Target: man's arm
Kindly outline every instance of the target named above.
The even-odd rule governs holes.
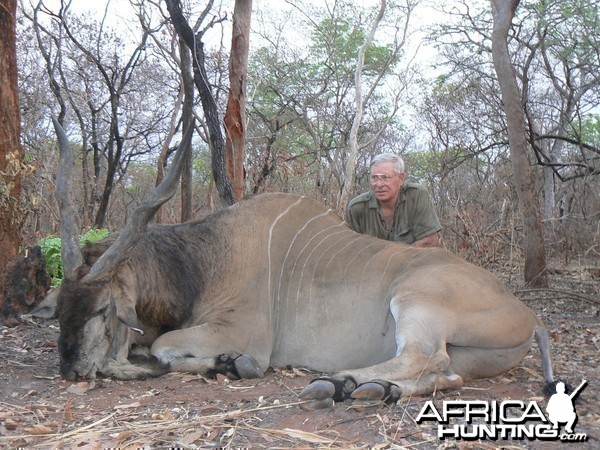
[[[359,233],[363,233],[364,232],[361,228],[358,219],[355,217],[357,213],[357,211],[349,205],[348,206],[345,213],[345,221],[348,226],[355,231]]]
[[[413,246],[422,248],[429,247],[436,247],[439,245],[438,232],[429,235],[423,238],[416,241],[412,244]]]
[[[432,200],[427,191],[424,187],[420,186],[415,201],[413,210],[414,218],[414,229],[417,239],[412,245],[418,247],[435,247],[439,246],[439,232],[442,228],[438,218]]]

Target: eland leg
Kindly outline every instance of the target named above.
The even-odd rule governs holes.
[[[439,341],[435,346],[423,341],[412,341],[405,344],[397,356],[387,361],[365,368],[345,371],[317,379],[310,383],[299,395],[301,399],[308,401],[307,409],[318,409],[320,405],[327,406],[326,399],[330,398],[338,402],[349,399],[368,400],[383,400],[389,403],[395,402],[403,395],[402,384],[410,392],[418,390],[422,392],[433,391],[432,384],[438,377],[448,389],[456,379],[456,385],[463,384],[459,377],[452,374],[448,377],[444,375],[450,365],[450,358],[445,349],[445,343]]]
[[[151,352],[161,363],[169,365],[172,371],[206,374],[210,375],[220,373],[234,379],[247,378],[261,378],[268,366],[268,358],[258,356],[259,352],[253,352],[236,340],[229,337],[227,333],[221,332],[220,327],[212,324],[203,324],[198,326],[171,331],[160,336],[152,345]]]
[[[456,313],[441,303],[433,305],[422,299],[421,303],[392,300],[391,309],[396,321],[396,334],[397,352],[394,358],[372,366],[340,372],[310,384],[300,393],[300,398],[309,401],[322,401],[329,396],[336,402],[354,398],[383,399],[389,390],[378,379],[396,385],[402,396],[428,393],[433,391],[460,387],[463,381],[494,376],[515,366],[526,354],[530,348],[536,323],[535,318],[529,313],[514,317],[508,309]]]

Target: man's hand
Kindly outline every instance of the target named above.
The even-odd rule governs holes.
[[[412,244],[413,246],[421,248],[428,247],[437,247],[439,244],[438,234],[437,232],[418,240]]]

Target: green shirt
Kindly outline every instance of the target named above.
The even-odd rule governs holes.
[[[380,211],[379,203],[371,191],[364,193],[351,200],[346,211],[345,221],[351,228],[360,233],[371,235],[382,239],[410,244],[439,231],[442,229],[428,192],[423,186],[413,183],[404,183],[394,213],[392,230],[388,230],[385,220]]]

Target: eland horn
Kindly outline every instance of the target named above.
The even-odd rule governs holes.
[[[57,119],[53,117],[52,119],[58,140],[60,153],[59,164],[56,177],[56,187],[55,192],[57,200],[59,204],[61,228],[61,256],[63,263],[64,277],[72,280],[76,278],[76,269],[81,266],[83,262],[83,258],[79,244],[79,223],[77,214],[70,197],[72,192],[71,185],[71,174],[73,170],[74,162],[73,153],[66,134],[63,128]]]
[[[193,121],[187,128],[179,145],[168,173],[163,180],[142,203],[135,209],[130,220],[109,249],[95,262],[90,271],[81,281],[87,283],[110,278],[125,259],[131,249],[145,230],[159,208],[176,193],[180,176],[184,165],[186,153],[191,150],[191,143],[194,127]],[[82,263],[82,257],[78,242],[77,223],[75,210],[69,198],[70,186],[70,179],[69,174],[73,165],[73,154],[65,133],[58,121],[53,118],[54,125],[58,136],[61,158],[60,166],[57,175],[57,183],[56,194],[59,201],[61,213],[61,237],[63,244],[61,254],[65,268],[65,274],[75,278],[75,271]]]

